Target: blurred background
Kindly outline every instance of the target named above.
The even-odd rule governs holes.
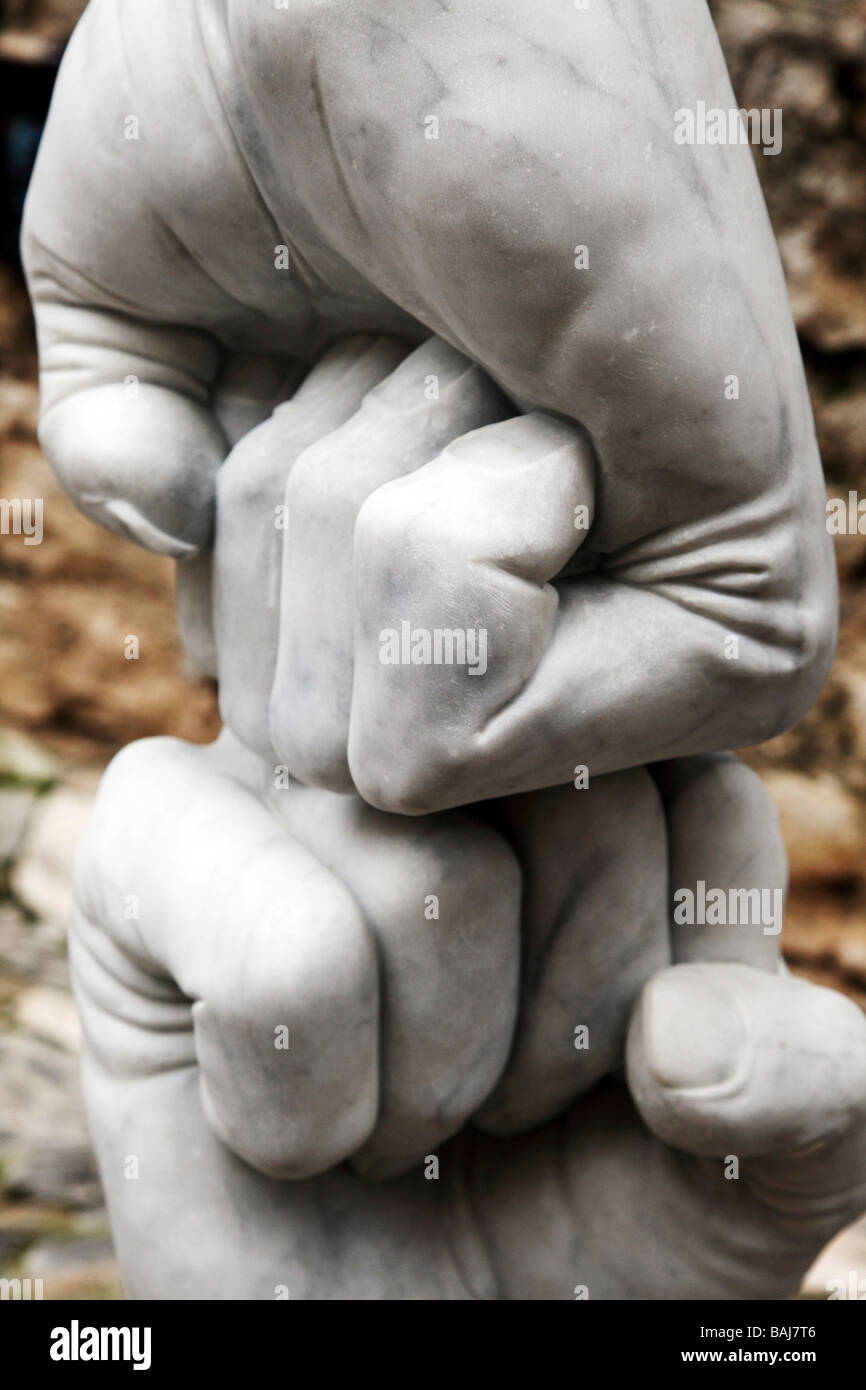
[[[45,1298],[122,1298],[82,1113],[77,1074],[78,1025],[68,986],[64,932],[71,858],[102,769],[114,752],[129,740],[162,732],[208,742],[219,728],[213,686],[190,672],[175,636],[172,565],[100,530],[78,514],[54,482],[36,441],[37,381],[32,322],[17,260],[17,223],[59,56],[84,0],[0,0],[0,498],[43,498],[43,544],[26,544],[24,535],[0,535],[0,1171],[0,1275],[43,1278]],[[740,106],[783,108],[784,152],[756,159],[783,258],[806,364],[831,498],[866,490],[866,0],[712,0]],[[866,534],[836,538],[842,591],[842,634],[834,671],[815,709],[791,733],[745,755],[765,779],[780,812],[791,864],[791,888],[783,945],[792,969],[866,1003]],[[827,1279],[866,1275],[866,1222],[836,1240],[806,1278],[804,1297],[826,1297]],[[139,636],[140,660],[124,660],[124,638]]]

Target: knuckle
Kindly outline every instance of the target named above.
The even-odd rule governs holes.
[[[369,739],[358,738],[354,746],[350,740],[349,762],[355,786],[362,799],[379,810],[407,816],[428,815],[454,805],[455,778],[466,763],[466,756],[444,730],[436,730],[428,720],[423,747],[417,747],[397,758],[387,740],[373,737]]]
[[[415,547],[426,539],[432,544],[443,537],[440,510],[431,505],[432,499],[428,497],[422,470],[415,474],[385,484],[370,495],[360,508],[355,527],[356,552],[367,558]]]

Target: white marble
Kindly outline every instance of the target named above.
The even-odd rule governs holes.
[[[553,790],[511,800],[488,825],[476,810],[413,820],[385,816],[354,798],[298,786],[275,791],[266,765],[228,733],[209,749],[160,738],[129,746],[107,772],[79,858],[71,962],[86,1029],[84,1084],[122,1268],[132,1295],[167,1298],[274,1298],[370,1299],[569,1298],[583,1285],[591,1298],[788,1297],[826,1240],[862,1209],[866,1024],[852,1002],[779,971],[776,938],[729,926],[724,954],[708,927],[671,954],[666,898],[665,851],[711,883],[741,882],[744,847],[752,883],[778,883],[780,855],[774,821],[750,771],[731,757],[681,764],[664,813],[656,785],[644,770],[611,775],[582,793]],[[523,969],[518,990],[517,934],[522,880]],[[617,1077],[630,1013],[625,1070],[629,1093]],[[439,896],[439,920],[425,918],[425,899]],[[704,783],[699,812],[687,804],[696,781]],[[574,1048],[576,1026],[589,1027],[589,1047]],[[288,1049],[274,1048],[275,1029],[289,1027]],[[717,834],[734,805],[737,829]]]
[[[387,1299],[783,1297],[825,1242],[863,1207],[866,1146],[866,1022],[846,999],[789,977],[779,966],[777,919],[678,921],[678,896],[781,903],[787,871],[773,811],[755,776],[724,751],[786,730],[813,701],[833,657],[837,596],[814,428],[781,269],[748,148],[677,144],[674,112],[695,103],[735,105],[709,14],[699,0],[594,0],[585,11],[556,0],[293,0],[287,8],[238,0],[92,0],[66,54],[26,208],[23,249],[36,314],[42,377],[41,441],[66,489],[92,519],[178,560],[179,622],[191,656],[219,678],[224,734],[210,749],[160,739],[130,746],[109,768],[78,860],[71,954],[85,1032],[85,1091],[127,1287],[140,1297]]]

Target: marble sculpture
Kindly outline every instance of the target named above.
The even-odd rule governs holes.
[[[85,1034],[85,1097],[129,1295],[173,1299],[656,1299],[788,1297],[822,1245],[866,1204],[866,1021],[851,1001],[787,974],[778,949],[786,866],[774,812],[756,776],[730,752],[788,729],[815,700],[835,650],[836,588],[818,449],[783,275],[748,145],[688,141],[678,111],[738,107],[703,0],[260,0],[91,0],[64,59],[26,208],[23,247],[41,354],[41,441],[65,489],[95,522],[177,561],[179,622],[190,656],[218,680],[224,733],[208,748],[165,737],[130,745],[108,768],[78,861],[70,950]]]

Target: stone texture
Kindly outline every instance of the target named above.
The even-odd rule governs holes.
[[[826,26],[786,5],[782,16],[769,6],[720,3],[724,37],[733,56],[737,90],[766,106],[768,90],[790,115],[791,148],[800,156],[805,140],[832,145],[836,158],[794,159],[800,184],[771,186],[770,161],[763,161],[783,251],[801,333],[818,354],[857,353],[864,344],[864,312],[846,247],[845,222],[862,198],[862,188],[852,164],[846,105],[839,81],[857,82],[861,69],[851,7],[831,2]],[[855,994],[863,972],[863,949],[855,933],[856,909],[850,910],[862,877],[856,851],[863,786],[854,755],[863,739],[862,655],[852,635],[864,612],[856,597],[850,600],[843,642],[850,669],[840,673],[813,719],[756,759],[764,768],[795,767],[770,777],[792,853],[795,884],[791,955],[805,970],[838,981],[840,973]],[[24,620],[15,579],[5,584],[0,600],[14,635],[10,716],[32,726],[64,729],[64,737],[110,740],[124,733],[176,726],[184,687],[176,682],[163,699],[152,672],[132,685],[117,664],[117,644],[129,606],[107,617],[88,614],[86,599],[95,575],[80,584],[42,555],[31,567],[41,584],[54,584],[54,612],[49,602],[41,617],[56,652],[79,645],[81,667],[64,659],[57,665],[69,675],[27,673]],[[73,794],[40,805],[28,858],[14,880],[22,897],[54,921],[64,910],[68,854],[54,850],[75,818]],[[813,369],[819,426],[834,478],[854,468],[863,394],[850,360],[829,367],[824,359]],[[52,1087],[56,1079],[36,1032],[68,1047],[74,1044],[67,1007],[40,985],[21,990],[12,984],[12,1007],[25,1033],[17,1035],[24,1052],[12,1050],[11,1075],[26,1092],[24,1076],[39,1072]],[[42,467],[32,445],[33,395],[24,387],[0,397],[14,443],[9,476],[15,483]],[[320,1188],[326,1228],[336,1236],[346,1197],[339,1179]],[[52,1183],[24,1151],[23,1180],[15,1190],[52,1201]],[[63,1272],[63,1244],[45,1234],[27,1256],[28,1270],[41,1262]],[[856,537],[839,546],[851,592],[855,592],[864,555]],[[187,685],[202,695],[199,717],[187,703],[181,715],[199,734],[213,717],[207,687]],[[98,1237],[82,1241],[81,1262],[94,1264],[101,1280],[103,1248]],[[786,224],[794,199],[816,209],[808,227]],[[11,952],[20,971],[28,958],[23,934],[13,927]],[[806,929],[801,908],[811,891],[822,908]],[[393,1229],[402,1231],[398,1192],[391,1209]],[[55,1185],[77,1182],[72,1160]],[[175,655],[160,646],[161,670],[169,670]],[[820,891],[825,879],[832,881],[831,911]],[[437,1296],[461,1296],[445,1281]],[[102,653],[89,674],[88,650]],[[843,377],[843,398],[830,391]],[[362,1221],[366,1199],[355,1195]],[[32,562],[18,556],[19,573]]]
[[[13,878],[14,891],[22,902],[44,920],[65,923],[68,917],[72,868],[76,846],[86,824],[92,798],[86,792],[66,786],[41,799],[34,811],[17,862]]]
[[[81,1104],[77,1057],[61,1051],[49,1043],[16,1031],[0,1035],[3,1080],[0,1092],[0,1158],[5,1192],[16,1199],[83,1208],[96,1204],[99,1189]]]
[[[37,985],[21,991],[15,1000],[16,1026],[33,1036],[52,1043],[67,1052],[77,1055],[80,1048],[81,1034],[78,1014],[70,994],[61,990],[42,985]]]

